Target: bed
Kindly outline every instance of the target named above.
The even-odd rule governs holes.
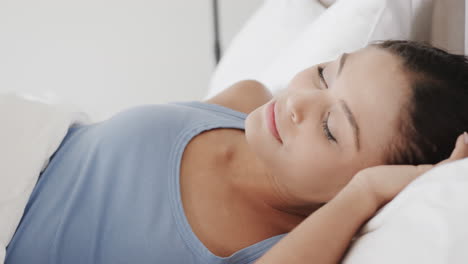
[[[456,53],[466,53],[468,46],[466,39],[465,14],[466,6],[463,0],[339,0],[328,8],[314,0],[266,0],[245,24],[224,53],[212,76],[205,100],[239,80],[254,79],[262,82],[274,93],[284,88],[295,73],[306,67],[335,58],[342,53],[360,48],[372,41],[382,39],[410,39],[427,41]],[[343,260],[345,264],[388,263],[468,263],[468,252],[465,247],[468,243],[468,230],[465,226],[468,220],[468,158],[435,168],[414,181],[361,228]],[[0,181],[7,184],[0,184],[0,264],[3,260],[5,250],[18,224],[27,201],[38,176],[64,136],[68,127],[75,123],[88,122],[85,114],[63,106],[38,102],[37,98],[12,95],[0,95],[0,119],[3,129],[0,139],[1,174]],[[13,118],[7,113],[22,108],[22,115]],[[43,131],[37,139],[28,135],[27,131]],[[13,172],[19,172],[13,181],[10,176]],[[15,134],[15,127],[24,132]]]

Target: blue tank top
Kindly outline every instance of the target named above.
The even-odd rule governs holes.
[[[103,122],[71,127],[46,169],[41,175],[30,197],[20,224],[7,248],[5,264],[67,264],[84,263],[88,264],[147,263],[187,264],[252,263],[286,234],[281,234],[259,242],[236,252],[228,257],[219,257],[210,252],[200,241],[190,227],[182,206],[179,184],[180,165],[183,152],[190,140],[203,131],[218,128],[244,129],[246,114],[218,105],[193,101],[154,105],[145,105],[126,110]]]

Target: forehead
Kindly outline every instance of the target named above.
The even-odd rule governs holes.
[[[357,122],[360,128],[361,148],[363,152],[371,157],[378,157],[382,158],[383,151],[390,142],[397,131],[399,121],[401,117],[401,110],[405,103],[409,95],[409,84],[402,69],[402,64],[397,56],[376,47],[368,47],[347,55],[346,62],[339,77],[335,80],[333,90],[337,97],[346,101],[354,114]],[[338,67],[339,63],[339,59],[331,63],[334,67]]]

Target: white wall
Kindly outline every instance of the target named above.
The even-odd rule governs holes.
[[[0,1],[0,91],[13,91],[39,93],[45,92],[81,106],[97,120],[105,118],[117,111],[138,104],[201,99],[206,92],[210,76],[214,68],[211,0],[195,1],[160,0],[147,1],[143,0],[82,0],[78,1],[54,0],[15,0],[13,1]],[[221,14],[221,36],[224,50],[243,22],[262,1],[240,0],[232,1],[224,0],[220,2]]]
[[[221,39],[223,51],[225,51],[228,46],[235,35],[244,24],[255,11],[263,2],[265,0],[219,0],[220,18]]]

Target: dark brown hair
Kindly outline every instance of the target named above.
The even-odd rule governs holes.
[[[434,164],[449,157],[454,148],[457,137],[462,133],[468,130],[468,58],[463,55],[452,54],[423,42],[400,40],[387,40],[373,43],[371,45],[390,52],[402,60],[403,70],[410,80],[411,94],[402,110],[399,128],[400,134],[396,135],[391,145],[387,150],[386,154],[387,160],[386,164]]]

